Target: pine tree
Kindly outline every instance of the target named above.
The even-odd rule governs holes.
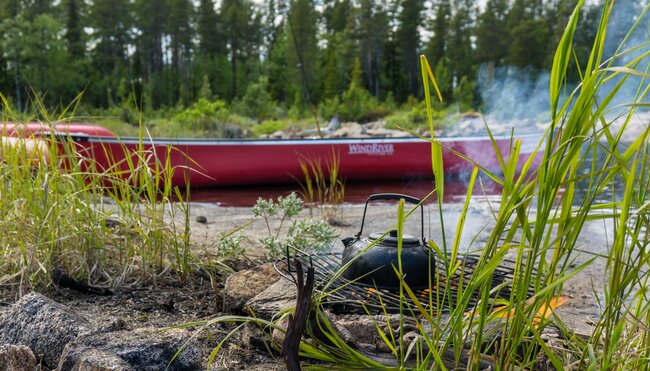
[[[167,24],[167,33],[170,38],[171,63],[170,65],[174,82],[173,90],[179,93],[173,98],[184,105],[188,105],[191,97],[190,86],[190,70],[192,51],[192,38],[194,33],[193,26],[193,16],[194,10],[191,0],[167,0],[168,13]]]
[[[503,64],[508,52],[509,37],[506,21],[508,10],[508,5],[507,0],[488,0],[483,11],[479,16],[477,21],[476,36],[476,61],[480,64],[487,63],[492,66],[498,66]]]
[[[337,70],[335,57],[334,48],[328,48],[326,52],[327,54],[327,61],[325,65],[324,71],[323,82],[323,99],[330,99],[335,97],[339,94]]]
[[[84,25],[85,21],[83,18],[83,2],[79,0],[67,0],[64,2],[66,13],[66,29],[65,36],[68,51],[72,57],[76,60],[84,58],[86,50],[86,40],[87,36],[84,30]]]
[[[225,52],[225,46],[222,41],[222,35],[219,34],[219,19],[215,9],[215,5],[213,0],[200,0],[197,15],[197,28],[198,44],[199,50],[203,56],[214,56],[214,55]]]
[[[287,33],[289,41],[287,49],[287,65],[290,72],[290,78],[294,91],[298,92],[300,97],[301,102],[307,102],[314,105],[318,100],[317,91],[316,87],[320,86],[319,59],[319,51],[317,43],[317,14],[312,0],[292,0],[290,4],[290,10],[288,15],[287,28]]]
[[[0,0],[0,32],[3,36],[0,40],[0,63],[3,65],[0,68],[0,80],[8,81],[6,85],[0,85],[0,88],[9,88],[4,92],[5,96],[14,96],[17,110],[22,111],[23,94],[22,91],[20,51],[17,44],[19,35],[18,28],[19,23],[18,16],[21,10],[21,4],[19,0]]]
[[[362,0],[360,4],[359,19],[359,45],[361,60],[361,64],[366,88],[377,98],[380,94],[380,73],[382,66],[384,44],[388,36],[387,32],[388,28],[388,20],[384,11],[371,0]]]
[[[449,58],[455,85],[459,84],[463,76],[473,80],[474,70],[473,59],[474,55],[471,38],[473,31],[473,0],[457,0],[454,7],[454,11],[450,25],[450,30],[449,43],[447,47],[447,54]]]
[[[265,65],[266,74],[269,78],[268,85],[269,92],[272,98],[275,100],[288,103],[291,98],[293,98],[289,93],[294,90],[288,88],[289,82],[288,71],[286,63],[287,58],[288,38],[286,32],[280,32],[269,48],[268,59]]]
[[[223,25],[224,37],[229,48],[230,57],[231,79],[231,85],[230,97],[235,98],[238,94],[238,87],[240,55],[244,46],[244,36],[248,29],[248,23],[250,15],[250,4],[245,0],[223,0],[221,4],[221,10],[220,14],[221,24]]]
[[[152,106],[147,108],[157,108],[161,106],[172,102],[171,89],[170,81],[164,77],[163,71],[165,64],[163,46],[168,9],[164,1],[154,3],[147,0],[136,0],[134,6],[134,22],[139,31],[136,40],[136,53],[134,57],[135,70],[136,74],[142,78],[144,84],[151,87],[149,99]]]
[[[529,67],[536,71],[538,71],[547,65],[547,56],[549,52],[550,44],[550,29],[543,15],[543,8],[539,1],[532,0],[515,0],[507,18],[508,28],[510,31],[507,61],[510,65],[522,68]]]
[[[429,60],[432,64],[436,64],[443,60],[446,56],[449,33],[449,25],[451,18],[451,6],[449,0],[438,0],[435,4],[435,19],[433,22],[433,35],[428,44],[426,53]]]
[[[419,31],[422,21],[423,0],[404,0],[402,3],[402,10],[399,16],[399,26],[396,36],[397,45],[399,49],[401,62],[405,78],[400,97],[407,95],[416,96],[420,90],[419,65],[420,38]]]
[[[194,89],[202,89],[205,83],[205,78],[207,78],[211,91],[214,95],[224,97],[229,95],[230,69],[227,54],[227,47],[222,23],[218,13],[216,12],[214,0],[200,0],[197,13],[197,26],[198,52],[194,59],[193,68],[194,84]]]
[[[384,43],[381,73],[381,84],[388,93],[394,98],[401,102],[405,101],[407,97],[403,93],[404,80],[403,65],[395,29],[395,21],[399,12],[398,1],[388,2],[386,9],[386,13],[390,21],[387,33],[387,37]]]
[[[336,0],[326,5],[323,13],[323,17],[325,20],[325,25],[328,33],[332,34],[334,33],[343,32],[348,24],[348,20],[351,13],[354,12],[353,5],[350,0]]]
[[[95,94],[95,104],[102,106],[113,104],[117,99],[116,92],[120,78],[127,75],[129,62],[127,49],[131,46],[133,23],[130,0],[94,0],[90,9],[90,23],[93,28],[93,41],[94,47],[91,51],[93,60],[93,64],[96,75],[90,92]]]

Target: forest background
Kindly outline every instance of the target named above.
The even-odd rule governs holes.
[[[503,120],[531,119],[544,121],[546,103],[538,94],[546,90],[553,53],[577,0],[386,0],[269,0],[265,1],[229,0],[0,0],[0,92],[25,120],[45,119],[42,112],[60,111],[74,102],[77,121],[97,121],[124,134],[132,134],[142,121],[158,135],[228,137],[257,136],[281,130],[306,128],[337,114],[342,120],[364,122],[383,119],[391,126],[415,129],[425,120],[422,98],[418,56],[423,53],[429,58],[445,103],[436,103],[438,127],[456,121],[448,117],[474,111],[495,113]],[[602,8],[597,0],[583,7],[581,26],[575,33],[575,64],[586,60]],[[617,29],[627,30],[644,7],[641,0],[619,0],[613,17],[619,25],[608,38],[620,42],[624,35],[615,35]],[[569,74],[569,83],[578,81],[580,76]]]

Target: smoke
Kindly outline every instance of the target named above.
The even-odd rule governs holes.
[[[648,3],[647,1],[629,0],[621,0],[616,2],[611,14],[607,32],[607,36],[604,49],[604,54],[608,59],[618,53],[625,53],[614,60],[613,66],[624,66],[633,61],[648,51],[650,47],[646,45],[642,48],[631,50],[634,48],[648,42],[648,35],[650,31],[650,23],[647,15],[640,21],[635,29],[628,35],[629,31],[638,20]],[[623,104],[639,100],[636,96],[639,90],[647,87],[648,81],[644,82],[641,77],[632,75],[627,78],[613,100],[612,105]],[[610,91],[616,87],[624,76],[619,76],[604,85],[604,89],[600,92],[600,97],[604,98]],[[650,59],[646,57],[637,66],[630,66],[641,72],[649,73]],[[641,100],[645,103],[650,102],[647,96]],[[621,44],[627,38],[627,42]]]
[[[549,91],[549,73],[542,73],[534,78],[530,70],[513,67],[503,67],[491,68],[483,64],[479,70],[477,79],[479,92],[484,104],[482,111],[500,121],[523,120],[544,121],[548,119],[548,112],[550,104]]]
[[[477,79],[477,90],[483,102],[482,113],[496,121],[505,121],[542,123],[550,121],[549,72],[535,73],[531,70],[512,67],[493,67],[484,65],[479,68]],[[603,60],[607,60],[615,54],[647,42],[650,31],[648,16],[641,20],[637,27],[621,47],[622,42],[647,5],[647,1],[629,0],[619,0],[615,4],[609,19]],[[640,86],[647,87],[648,81],[638,76],[629,76],[610,105],[613,106],[634,101]],[[639,49],[616,58],[614,66],[623,66],[648,51],[648,46]],[[620,76],[603,85],[598,96],[602,99],[612,91],[624,76]],[[650,66],[648,57],[635,67],[638,71],[647,73]],[[581,27],[586,17],[582,13],[578,26]],[[575,86],[567,86],[567,92],[571,91]],[[602,10],[602,5],[597,8],[598,13]],[[648,104],[648,96],[642,101]]]

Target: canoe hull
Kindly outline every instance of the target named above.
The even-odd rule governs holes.
[[[131,153],[131,164],[146,162],[149,168],[173,168],[172,186],[184,186],[188,181],[194,187],[201,187],[289,183],[304,179],[303,165],[320,167],[327,175],[336,162],[339,176],[347,181],[363,181],[409,179],[433,179],[430,142],[417,138],[379,139],[281,140],[277,141],[255,140],[157,140],[141,143],[137,140],[101,138],[92,138],[80,143],[88,158],[94,159],[100,168],[104,170],[121,161],[123,170],[128,171],[132,166],[121,160]],[[440,141],[443,147],[443,165],[446,174],[457,176],[472,170],[475,164],[461,157],[459,153],[491,171],[498,171],[500,167],[491,142],[488,138],[460,138]],[[518,162],[520,167],[531,155],[540,137],[521,138],[526,151],[522,151]],[[510,138],[499,138],[496,142],[500,152],[507,160],[510,146]],[[139,156],[132,155],[139,152]]]
[[[431,142],[420,138],[347,138],[325,139],[251,140],[149,139],[117,138],[112,132],[98,125],[75,123],[48,125],[40,123],[17,124],[11,123],[0,123],[1,134],[16,137],[40,137],[44,140],[73,141],[78,155],[84,167],[102,172],[106,171],[124,178],[134,177],[134,169],[168,169],[166,179],[159,180],[168,185],[177,186],[208,187],[291,183],[304,179],[303,166],[318,166],[327,176],[332,168],[337,168],[339,177],[348,181],[373,181],[407,179],[433,180],[431,152]],[[499,174],[500,167],[493,143],[488,137],[438,138],[443,148],[443,166],[446,174],[457,178],[471,171],[476,164]],[[534,152],[541,139],[540,135],[517,136],[521,142],[518,169],[536,152],[533,167],[539,165],[542,151]],[[508,137],[495,138],[496,148],[507,162],[512,144],[512,139]],[[153,170],[145,173],[153,174],[161,172]]]

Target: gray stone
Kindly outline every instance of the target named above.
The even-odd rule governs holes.
[[[394,130],[382,128],[377,128],[375,129],[370,129],[366,130],[367,134],[373,137],[399,138],[406,137],[410,137],[413,135],[408,132],[399,130]]]
[[[80,338],[66,345],[57,370],[68,370],[73,368],[88,359],[101,362],[119,358],[123,361],[122,368],[128,366],[136,370],[199,370],[201,366],[201,349],[195,341],[188,341],[192,333],[182,329],[160,330],[143,328],[130,331],[120,331],[96,334]],[[171,363],[172,359],[183,346],[186,346]]]
[[[366,132],[364,127],[357,123],[353,123],[349,122],[342,125],[340,129],[336,130],[327,136],[333,138],[359,138],[370,137]]]
[[[293,282],[285,279],[281,279],[251,299],[246,304],[247,310],[251,312],[256,316],[263,319],[270,320],[280,311],[290,308],[295,307],[296,301],[296,287]]]
[[[33,371],[36,366],[36,360],[34,355],[30,348],[24,345],[2,345],[0,348],[0,370],[23,371]]]
[[[231,275],[227,278],[224,287],[224,302],[225,310],[231,312],[237,312],[242,310],[247,302],[276,282],[280,277],[271,263],[263,264],[251,269],[242,270]]]
[[[338,116],[334,115],[330,120],[327,127],[325,129],[326,132],[332,132],[340,128],[341,126],[341,122]]]
[[[60,304],[40,294],[30,293],[16,302],[3,319],[0,320],[0,344],[8,344],[25,345],[29,347],[37,358],[44,366],[52,368],[56,366],[66,344],[81,335],[93,332],[94,328],[86,319]]]
[[[71,371],[134,371],[136,370],[118,356],[95,349],[90,349],[78,358],[76,364],[72,367]]]
[[[386,123],[386,121],[380,121],[382,120],[378,121],[375,121],[364,123],[363,126],[365,129],[370,130],[381,129],[385,127]]]

